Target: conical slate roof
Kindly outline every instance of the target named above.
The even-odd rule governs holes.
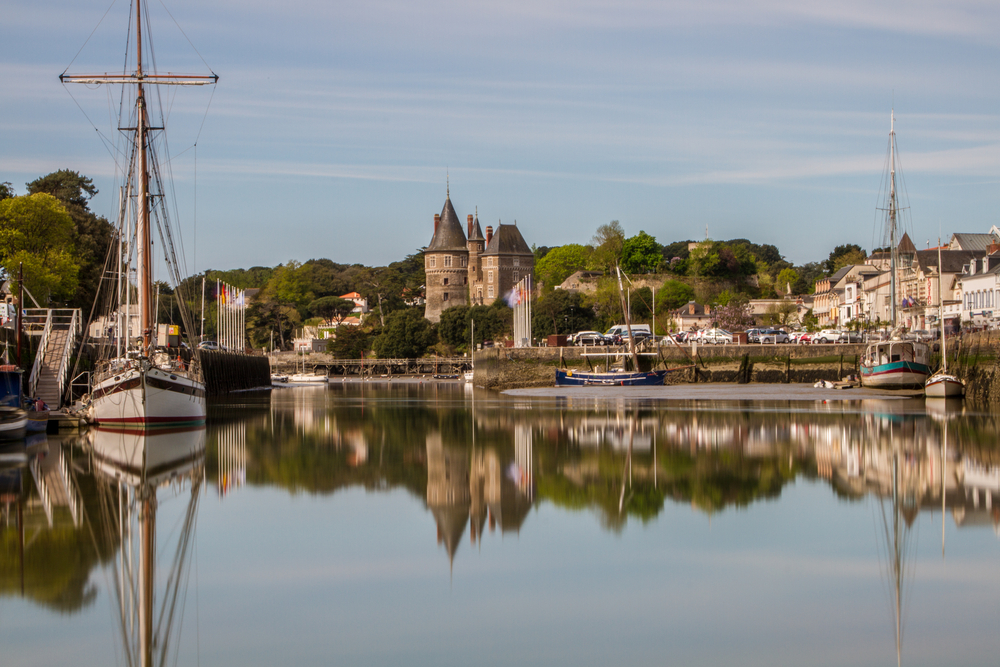
[[[478,240],[486,241],[484,236],[478,220],[478,214],[474,221],[471,234],[468,240],[471,241],[480,241]]]
[[[502,254],[534,255],[532,251],[523,238],[516,225],[509,225],[499,224],[483,254],[485,255]]]
[[[465,233],[449,197],[448,196],[444,205],[436,232],[427,248],[427,251],[462,250],[467,250],[467,242]]]

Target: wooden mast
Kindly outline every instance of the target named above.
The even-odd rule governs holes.
[[[141,14],[141,0],[136,0],[137,102],[136,148],[138,152],[137,187],[138,192],[137,211],[137,256],[138,290],[140,318],[140,330],[142,334],[142,355],[148,357],[150,352],[152,319],[151,314],[152,266],[151,239],[149,227],[149,210],[147,138],[148,119],[143,84]]]

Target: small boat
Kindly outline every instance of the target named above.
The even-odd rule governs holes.
[[[328,376],[311,373],[300,373],[287,376],[285,382],[288,386],[319,386],[328,384]]]
[[[27,430],[28,417],[26,411],[19,408],[0,405],[0,440],[15,440],[24,438]]]
[[[648,386],[663,385],[667,370],[656,370],[645,372],[626,372],[622,371],[604,372],[583,372],[571,370],[556,369],[556,386]]]
[[[943,303],[941,285],[941,241],[939,237],[938,242],[938,282],[939,320],[941,339],[942,366],[935,374],[928,378],[924,386],[925,396],[929,398],[951,398],[964,397],[965,391],[965,382],[953,375],[948,373],[947,364],[946,336],[943,313]]]

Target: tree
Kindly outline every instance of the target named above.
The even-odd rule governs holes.
[[[2,182],[0,185],[0,201],[10,198],[14,197],[15,195],[10,182]]]
[[[621,258],[625,237],[624,229],[616,219],[597,228],[592,243],[595,252],[592,257],[592,266],[601,269],[610,274],[613,269],[621,263]]]
[[[340,359],[360,359],[370,349],[371,339],[370,332],[359,327],[353,326],[338,327],[335,337],[329,340],[327,344],[327,352]]]
[[[755,323],[751,308],[749,304],[749,300],[744,294],[728,294],[725,305],[716,308],[714,315],[715,323],[718,327],[731,332],[744,331],[747,327],[752,327]]]
[[[657,312],[666,312],[675,310],[693,300],[695,295],[693,288],[685,283],[677,280],[668,280],[663,285],[656,293]]]
[[[645,321],[651,318],[653,298],[651,287],[642,287],[631,292],[627,300],[629,304],[630,312],[630,316],[633,322]]]
[[[469,343],[469,333],[468,328],[470,307],[463,305],[448,308],[442,311],[438,327],[438,334],[442,341],[454,347],[460,347]]]
[[[266,286],[255,302],[257,306],[254,314],[258,319],[258,326],[270,319],[273,326],[271,330],[277,332],[281,349],[285,347],[285,333],[289,324],[301,322],[302,309],[315,298],[308,288],[309,267],[305,267],[294,260],[290,260],[287,264],[277,266]]]
[[[351,314],[356,307],[355,302],[337,297],[328,296],[311,301],[307,307],[307,312],[312,316],[321,318],[326,321],[332,321],[335,326],[339,326],[344,319]]]
[[[655,238],[641,230],[637,235],[624,240],[622,248],[622,269],[628,273],[652,273],[657,269],[662,260],[662,247],[656,242]]]
[[[532,325],[533,335],[541,337],[553,334],[569,334],[593,328],[595,319],[593,310],[584,305],[581,293],[565,290],[554,290],[545,294],[533,304]]]
[[[409,308],[396,311],[389,315],[381,334],[375,340],[373,346],[375,353],[381,358],[417,358],[423,356],[429,347],[437,343],[437,333],[434,325],[423,316],[422,309],[418,308]]]
[[[827,275],[831,275],[844,266],[849,264],[862,263],[867,256],[861,247],[855,244],[837,245],[829,256],[825,263],[825,267]],[[862,261],[854,261],[860,257]]]
[[[792,294],[792,287],[798,283],[799,275],[793,268],[785,268],[780,271],[777,276],[775,290],[785,294]]]
[[[49,194],[62,202],[73,221],[74,228],[72,240],[79,269],[78,282],[73,291],[65,297],[69,306],[89,309],[94,303],[100,287],[106,261],[115,238],[115,229],[105,218],[95,215],[89,208],[89,202],[98,192],[91,179],[71,170],[65,169],[48,174],[26,184],[29,194]]]
[[[53,196],[41,193],[0,200],[0,265],[10,278],[17,277],[19,263],[23,263],[25,284],[40,304],[48,306],[52,299],[67,299],[73,296],[78,284],[79,265],[74,256],[73,221],[63,205]]]
[[[589,264],[594,251],[592,247],[576,244],[568,244],[563,246],[552,248],[535,264],[535,275],[538,281],[548,288],[554,287],[560,284],[575,272],[586,268]]]
[[[793,300],[784,300],[779,303],[770,305],[767,309],[762,319],[764,324],[775,326],[785,326],[791,323],[798,311],[798,306]]]

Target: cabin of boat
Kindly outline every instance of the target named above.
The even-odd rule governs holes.
[[[870,344],[860,364],[860,368],[863,384],[867,386],[906,388],[907,387],[922,387],[930,373],[929,358],[929,349],[926,344],[914,341],[890,340]]]

